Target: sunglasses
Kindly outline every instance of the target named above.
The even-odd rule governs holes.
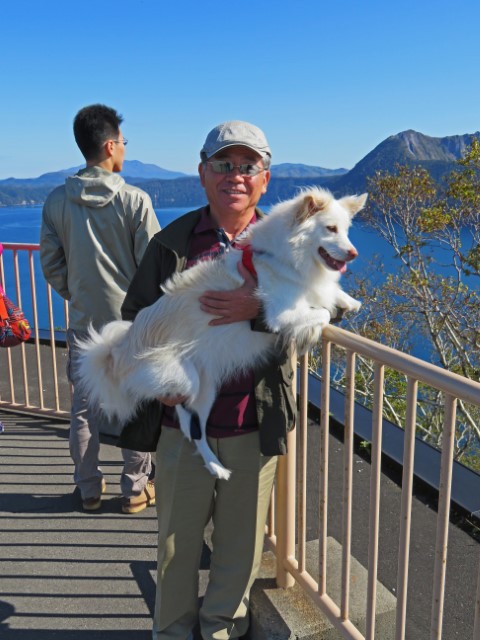
[[[214,173],[227,175],[233,173],[234,169],[238,169],[241,175],[249,177],[255,176],[266,170],[257,164],[242,164],[236,165],[229,161],[215,160],[213,161],[208,161],[207,163],[212,169]]]

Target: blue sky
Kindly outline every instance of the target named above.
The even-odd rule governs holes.
[[[209,129],[227,119],[249,120],[264,129],[271,145],[274,163],[295,162],[332,168],[351,167],[386,137],[410,128],[438,137],[480,130],[480,98],[478,30],[480,7],[478,0],[337,1],[309,0],[265,0],[258,2],[221,2],[217,0],[86,0],[82,3],[66,0],[4,0],[0,14],[0,177],[30,177],[83,163],[72,136],[72,122],[76,111],[87,104],[102,102],[118,109],[124,116],[123,133],[130,140],[126,157],[189,173],[196,172],[198,152]]]

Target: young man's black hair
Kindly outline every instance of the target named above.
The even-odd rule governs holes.
[[[100,155],[103,144],[110,139],[114,139],[118,136],[120,125],[123,121],[123,117],[115,110],[102,104],[95,104],[82,108],[76,115],[73,126],[75,139],[80,150],[87,161],[94,160]]]

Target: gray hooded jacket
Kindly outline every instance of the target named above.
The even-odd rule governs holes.
[[[95,165],[82,170],[77,175],[67,178],[65,185],[57,188],[48,197],[43,208],[40,245],[40,261],[45,278],[63,298],[70,301],[70,328],[77,331],[85,331],[91,322],[97,329],[109,321],[121,319],[120,309],[130,282],[136,270],[150,239],[160,228],[149,196],[139,188],[126,184],[123,177]]]

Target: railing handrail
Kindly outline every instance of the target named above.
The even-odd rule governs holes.
[[[347,640],[373,640],[375,636],[380,524],[382,435],[384,386],[384,369],[390,367],[406,375],[408,386],[402,488],[402,503],[399,521],[399,546],[395,640],[405,640],[412,503],[413,467],[415,453],[416,407],[418,400],[418,381],[445,392],[445,401],[436,534],[430,640],[440,640],[442,635],[454,443],[457,400],[463,400],[480,407],[480,383],[469,379],[334,326],[327,326],[322,333],[322,365],[319,484],[318,557],[318,576],[312,575],[305,569],[306,519],[305,481],[307,414],[304,395],[308,393],[305,378],[307,358],[303,355],[300,370],[301,383],[300,416],[298,428],[299,453],[295,437],[289,433],[288,454],[279,463],[279,476],[273,509],[277,517],[269,522],[268,539],[277,557],[277,583],[283,587],[291,586],[293,578],[327,616],[330,621]],[[374,361],[374,393],[373,397],[367,582],[366,633],[362,635],[349,618],[350,557],[351,553],[353,438],[355,358],[358,354]],[[331,353],[332,344],[346,349],[347,365],[345,407],[344,482],[341,584],[341,608],[327,594],[327,560],[329,448]],[[480,626],[480,573],[479,569],[473,637],[477,640]]]
[[[40,243],[17,243],[5,242],[1,241],[0,244],[2,244],[3,248],[9,250],[40,250]]]
[[[70,385],[64,383],[68,390],[61,395],[59,388],[58,368],[61,357],[57,363],[56,333],[52,300],[52,288],[44,280],[41,273],[37,282],[35,265],[40,248],[39,243],[23,243],[1,242],[3,249],[12,252],[12,270],[13,286],[7,286],[7,292],[16,291],[16,303],[26,314],[32,328],[32,336],[30,341],[34,343],[34,356],[27,358],[26,345],[22,344],[13,351],[10,349],[2,350],[1,357],[5,357],[5,367],[2,361],[2,372],[9,385],[9,394],[0,392],[0,407],[64,419],[70,412]],[[45,285],[48,317],[48,329],[40,329],[38,319],[38,293]],[[48,334],[50,346],[48,355],[41,352],[41,333]],[[68,304],[59,298],[57,302],[63,305],[63,315],[62,326],[68,326]],[[0,285],[5,277],[5,250],[0,256]],[[22,298],[22,281],[25,278],[29,280],[30,295]],[[45,398],[47,389],[53,390],[51,406],[47,405]],[[21,254],[26,254],[27,262],[22,265],[28,267],[21,276]],[[65,407],[61,406],[61,400],[65,400]],[[35,374],[31,374],[31,369],[35,369]]]
[[[332,339],[334,343],[347,349],[363,355],[393,368],[421,382],[433,386],[439,390],[475,404],[479,402],[480,382],[475,381],[427,362],[421,359],[392,348],[336,326],[329,325],[323,329],[324,337]],[[40,243],[19,243],[1,242],[5,250],[40,250]]]
[[[373,341],[335,326],[329,325],[323,331],[324,337],[348,350],[361,354],[396,370],[417,380],[455,397],[474,404],[480,404],[480,382],[475,381],[427,362],[418,358]]]

